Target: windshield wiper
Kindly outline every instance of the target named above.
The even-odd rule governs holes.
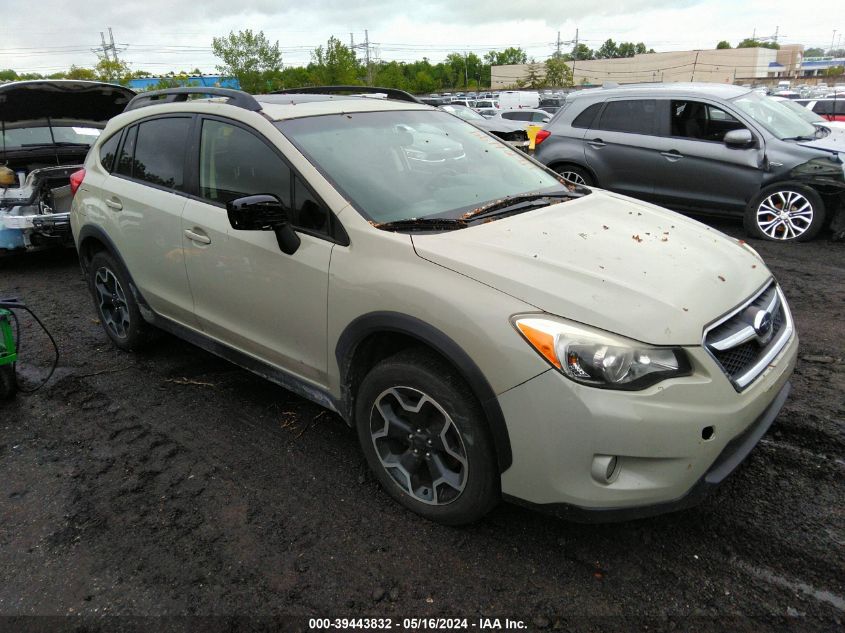
[[[374,227],[382,230],[399,231],[407,230],[411,231],[416,230],[427,230],[431,231],[442,230],[450,230],[466,228],[467,222],[461,219],[443,218],[411,218],[381,223],[373,223]]]
[[[512,196],[484,205],[464,214],[463,220],[473,220],[478,218],[500,213],[505,213],[522,207],[526,210],[540,206],[549,206],[554,203],[549,200],[554,200],[576,198],[583,196],[585,194],[568,191],[564,193],[542,193],[524,194]]]
[[[792,140],[797,141],[809,141],[816,140],[817,136],[795,136],[791,137],[786,137],[780,140],[788,141]]]
[[[23,144],[18,147],[25,148],[48,147],[89,147],[92,145],[87,143],[69,142],[48,142],[44,143],[33,143]]]

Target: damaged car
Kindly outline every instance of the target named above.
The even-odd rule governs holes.
[[[60,245],[72,246],[68,217],[73,190],[78,184],[72,175],[79,170],[91,146],[97,139],[109,119],[121,112],[135,94],[132,90],[121,86],[88,81],[52,80],[13,82],[0,86],[0,253]]]

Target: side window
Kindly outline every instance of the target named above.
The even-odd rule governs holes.
[[[602,130],[651,135],[655,133],[656,127],[656,100],[649,100],[629,99],[631,100],[609,101],[606,105],[601,115],[598,125],[593,127]]]
[[[835,102],[835,109],[834,114],[839,115],[845,115],[845,98],[841,99],[837,99]]]
[[[137,136],[138,125],[134,125],[124,136],[124,141],[120,153],[115,171],[116,173],[127,176],[132,176],[133,170],[134,155]]]
[[[520,118],[520,113],[515,111],[507,111],[502,113],[502,118],[504,118],[510,120],[519,120]]]
[[[589,129],[592,125],[598,114],[604,102],[600,102],[591,105],[581,112],[572,122],[572,127],[579,128]]]
[[[672,100],[670,104],[670,136],[703,141],[722,142],[726,133],[732,130],[745,128],[742,124],[730,114],[716,106],[695,101]]]
[[[283,160],[265,143],[253,134],[237,126],[214,120],[204,120],[202,125],[199,172],[200,195],[211,201],[224,204],[240,197],[259,194],[274,194],[287,206],[291,208],[291,170]]]
[[[108,172],[111,172],[114,167],[114,163],[121,135],[121,132],[117,132],[100,146],[99,158],[102,165]]]
[[[812,109],[815,113],[822,115],[828,115],[833,113],[832,108],[830,102],[821,101],[817,101],[814,105]]]
[[[184,168],[185,150],[191,123],[191,118],[161,118],[140,123],[138,128],[132,177],[153,184],[180,191],[184,190]]]
[[[543,123],[548,121],[550,117],[546,114],[538,113],[534,112],[536,113],[533,113],[532,121],[534,122]]]

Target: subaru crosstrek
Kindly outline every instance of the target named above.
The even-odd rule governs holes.
[[[100,320],[115,346],[129,351],[143,345],[155,329],[167,330],[336,412],[356,430],[366,459],[384,489],[402,504],[427,518],[451,524],[477,520],[503,497],[586,521],[629,518],[685,507],[724,479],[754,447],[787,398],[798,342],[784,294],[761,259],[750,247],[678,214],[624,196],[573,185],[501,140],[445,112],[405,99],[286,94],[253,97],[236,91],[205,89],[213,98],[185,100],[199,88],[142,94],[109,123],[86,160],[72,204],[71,227]]]

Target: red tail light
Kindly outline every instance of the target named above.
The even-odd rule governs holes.
[[[535,137],[535,147],[542,143],[543,141],[551,135],[550,131],[543,129],[538,131]]]
[[[80,169],[70,175],[69,182],[70,180],[70,186],[71,194],[75,195],[78,189],[82,183],[86,174],[86,169]]]

